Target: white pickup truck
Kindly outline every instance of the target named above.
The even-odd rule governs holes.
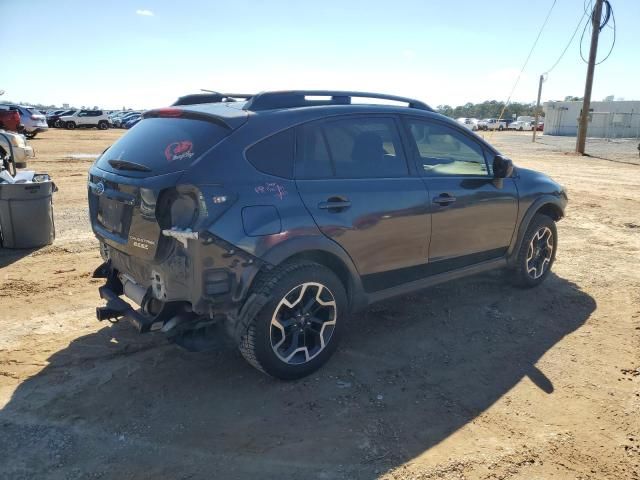
[[[78,110],[71,115],[61,116],[59,119],[62,125],[67,129],[72,129],[84,127],[88,127],[90,128],[95,127],[99,129],[105,130],[109,128],[109,120],[108,115],[101,110]]]
[[[507,122],[503,119],[499,120],[495,118],[484,119],[480,124],[483,130],[497,130],[501,131],[507,129]]]

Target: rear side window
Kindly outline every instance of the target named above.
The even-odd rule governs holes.
[[[329,154],[327,143],[322,128],[312,124],[313,125],[303,125],[299,127],[297,139],[297,154],[300,161],[299,166],[296,172],[296,177],[311,179],[326,178],[333,177],[335,174]]]
[[[272,175],[287,178],[293,178],[294,148],[294,129],[288,129],[260,141],[248,149],[246,153],[247,160],[259,171]]]
[[[125,161],[140,165],[157,175],[186,169],[189,165],[209,149],[229,134],[230,130],[213,123],[205,121],[181,118],[149,118],[143,120],[130,130],[113,145],[98,159],[97,166],[101,169],[125,175],[136,174],[135,170],[126,170]],[[113,164],[121,165],[121,168],[115,168]],[[112,160],[120,160],[116,162],[108,163]],[[148,171],[144,175],[151,175]]]
[[[396,124],[392,118],[367,117],[353,117],[306,125],[300,129],[302,138],[299,142],[300,150],[300,178],[324,178],[333,176],[339,178],[370,178],[401,177],[409,174]]]

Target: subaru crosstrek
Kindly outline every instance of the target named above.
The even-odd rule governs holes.
[[[225,332],[236,341],[243,356],[259,370],[284,380],[302,377],[322,366],[335,350],[350,313],[380,300],[410,292],[441,282],[496,268],[508,268],[518,286],[534,287],[549,275],[557,250],[556,222],[562,218],[568,197],[560,185],[541,173],[513,166],[512,162],[468,129],[416,100],[370,93],[326,91],[262,92],[253,96],[223,95],[214,103],[194,103],[146,111],[141,122],[105,151],[90,169],[88,191],[91,221],[104,261],[93,276],[107,279],[99,291],[107,306],[97,308],[98,320],[127,318],[141,332],[160,330],[172,341],[192,350],[202,350],[216,332]],[[353,98],[383,99],[387,104],[353,104]]]

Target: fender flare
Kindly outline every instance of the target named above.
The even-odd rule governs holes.
[[[349,302],[352,310],[360,308],[367,303],[366,296],[362,284],[360,275],[353,261],[346,251],[338,244],[332,240],[322,235],[299,237],[286,240],[274,246],[263,254],[259,255],[260,259],[272,265],[278,265],[295,256],[318,252],[322,254],[327,254],[338,260],[344,268],[344,272],[348,278],[346,279],[348,283],[347,288],[349,295]]]
[[[536,213],[546,206],[549,205],[556,209],[560,214],[561,219],[564,214],[564,208],[566,204],[560,197],[552,195],[544,195],[538,198],[530,205],[519,224],[517,232],[513,239],[508,251],[508,262],[511,266],[517,255],[523,240],[525,233]]]

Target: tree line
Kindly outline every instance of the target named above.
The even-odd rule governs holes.
[[[492,100],[476,104],[468,102],[465,105],[453,107],[449,105],[438,105],[436,108],[437,112],[452,118],[476,118],[480,119],[489,118],[499,118],[502,112],[502,118],[509,119],[520,116],[534,116],[536,106],[535,102],[529,103],[511,102],[505,109],[505,102],[501,101]],[[566,96],[563,101],[582,101],[584,97],[570,96]],[[602,101],[609,101],[613,100],[613,96],[609,96]],[[545,116],[541,105],[539,115]]]
[[[453,107],[449,105],[437,105],[436,110],[440,113],[452,118],[468,117],[481,119],[486,118],[499,118],[502,112],[502,118],[510,119],[514,116],[533,116],[535,112],[536,103],[527,103],[511,102],[505,109],[505,102],[501,101],[492,100],[475,104],[470,102],[460,106]]]

